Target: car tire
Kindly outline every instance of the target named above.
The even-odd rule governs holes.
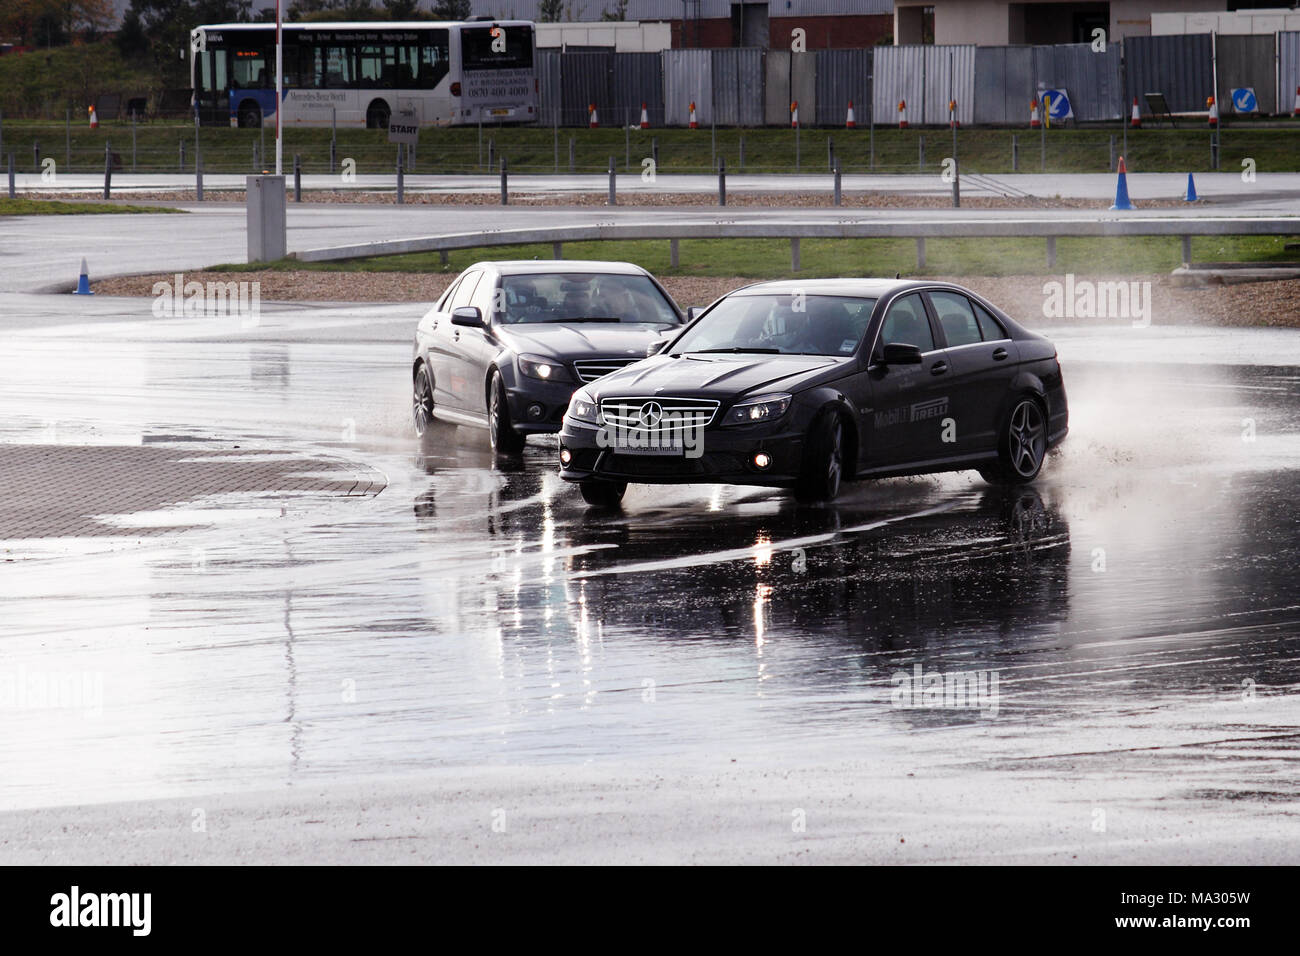
[[[795,486],[795,497],[802,502],[832,501],[838,494],[843,481],[845,440],[843,418],[835,411],[825,411],[818,417],[809,431],[805,445],[802,470]]]
[[[627,486],[627,482],[621,482],[598,480],[588,480],[579,482],[579,489],[584,501],[589,505],[605,508],[615,508],[619,506],[625,494]]]
[[[1011,485],[1024,484],[1033,481],[1040,472],[1047,453],[1047,416],[1042,404],[1037,398],[1026,395],[1016,399],[999,432],[998,464],[979,469],[980,476],[990,484]]]
[[[516,456],[523,452],[526,442],[525,437],[516,432],[510,420],[506,390],[500,372],[494,371],[490,386],[488,412],[490,441],[494,454],[506,456]]]
[[[432,378],[427,366],[421,363],[413,378],[413,425],[416,436],[423,442],[427,442],[439,432],[441,423],[436,419]]]

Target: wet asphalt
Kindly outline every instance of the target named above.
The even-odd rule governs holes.
[[[1033,486],[1008,492],[986,486],[974,473],[853,484],[834,505],[800,507],[782,492],[719,486],[633,487],[619,513],[592,512],[557,475],[551,442],[534,439],[521,462],[494,462],[481,433],[448,429],[423,450],[409,431],[406,368],[417,307],[266,306],[256,328],[225,319],[154,319],[135,301],[98,298],[72,314],[11,297],[0,358],[0,443],[127,447],[159,443],[325,455],[382,476],[382,492],[362,498],[197,497],[126,521],[121,534],[0,540],[3,678],[75,673],[88,682],[80,700],[58,706],[0,700],[0,809],[373,780],[446,768],[619,768],[664,761],[684,771],[733,761],[779,769],[855,760],[945,771],[955,791],[971,768],[993,776],[1009,800],[1026,775],[1068,785],[1085,772],[1103,803],[1111,768],[1143,778],[1143,801],[1173,801],[1193,814],[1247,813],[1254,833],[1266,812],[1289,821],[1298,803],[1300,564],[1300,339],[1286,331],[1107,327],[1056,330],[1071,402],[1073,433]],[[934,676],[973,678],[974,697],[924,696]],[[131,524],[179,528],[171,534],[131,535]]]

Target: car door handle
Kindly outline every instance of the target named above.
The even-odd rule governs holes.
[[[459,341],[460,333],[459,329],[456,329],[453,333],[453,341]]]
[[[1008,353],[1005,348],[999,347],[993,351],[992,356],[993,359],[999,361],[1006,359],[1008,357]]]
[[[948,369],[948,363],[945,361],[938,361],[932,365],[930,370],[932,375],[939,375],[945,373]]]

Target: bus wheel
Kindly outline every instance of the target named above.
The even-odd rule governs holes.
[[[367,128],[376,129],[388,129],[391,112],[385,102],[376,100],[369,105],[367,112]]]
[[[261,126],[261,112],[259,107],[254,103],[250,101],[241,104],[238,113],[238,126],[241,128],[257,128]]]

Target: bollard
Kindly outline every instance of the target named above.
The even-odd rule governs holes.
[[[8,198],[12,199],[16,198],[15,167],[14,158],[12,152],[8,154]]]
[[[841,190],[841,171],[837,166],[834,170],[833,189],[833,205],[837,207],[841,206],[841,201],[842,197]]]
[[[652,153],[653,167],[657,175],[659,164],[659,149],[657,137],[652,137]]]
[[[745,136],[742,130],[739,137],[739,159],[738,166],[739,170],[743,172],[745,164]]]
[[[795,129],[795,158],[796,172],[799,172],[801,167],[800,127],[796,126]]]
[[[1181,237],[1182,262],[1185,267],[1190,266],[1192,261],[1191,242],[1191,235],[1185,235]]]
[[[959,168],[956,159],[954,158],[952,190],[952,202],[953,208],[960,208],[960,179]]]
[[[179,148],[178,152],[179,156],[179,165],[178,172],[184,173],[186,154],[185,143],[183,139],[179,141]]]
[[[255,141],[252,146],[253,164],[254,173],[260,172],[259,143]]]
[[[718,162],[718,180],[719,206],[726,207],[726,176],[725,157],[719,157]]]
[[[576,141],[574,137],[570,137],[569,142],[569,169],[570,175],[576,171]]]
[[[925,164],[925,137],[922,135],[918,137],[918,167],[920,170],[924,170]]]
[[[800,272],[801,264],[801,258],[800,237],[793,237],[790,239],[791,253],[791,267],[793,272]]]
[[[505,157],[502,157],[500,161],[500,201],[503,206],[508,204],[508,192],[507,163]]]
[[[608,169],[608,195],[607,204],[611,206],[617,205],[616,192],[616,174],[615,157],[611,155],[609,158]]]
[[[403,147],[399,144],[396,163],[396,204],[404,204],[404,174]]]
[[[1116,168],[1117,148],[1116,136],[1112,135],[1109,138],[1109,171],[1114,172]]]
[[[300,154],[294,154],[294,186],[295,202],[300,204],[302,200],[301,185],[301,169]]]
[[[494,137],[490,137],[488,141],[487,150],[487,167],[489,170],[496,166],[495,155],[495,142]]]
[[[828,136],[827,141],[828,171],[834,171],[836,167],[833,138]]]
[[[196,152],[195,163],[196,187],[196,202],[203,202],[204,198],[203,175],[201,154]]]
[[[1011,166],[1012,172],[1018,172],[1018,138],[1016,134],[1012,134],[1011,141]]]
[[[336,168],[336,142],[331,138],[329,153],[329,171],[332,176],[335,172]]]
[[[132,144],[132,172],[136,173],[136,112],[132,109],[131,114]]]
[[[108,200],[111,196],[111,146],[106,140],[105,149],[105,165],[104,176],[103,199]]]
[[[1211,169],[1216,170],[1219,168],[1219,158],[1220,148],[1218,131],[1216,130],[1211,133],[1210,141],[1211,151]]]
[[[41,154],[39,141],[34,141],[33,144],[34,166],[34,170],[37,174],[41,172],[40,161]]]

